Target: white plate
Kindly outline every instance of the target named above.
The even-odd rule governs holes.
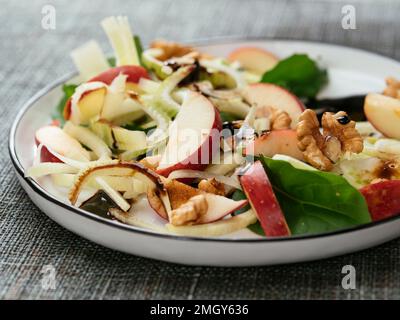
[[[52,219],[72,232],[97,243],[113,249],[141,256],[178,263],[195,265],[238,266],[260,265],[288,263],[325,258],[364,249],[398,237],[400,233],[400,216],[378,222],[320,235],[296,236],[285,238],[261,238],[246,230],[220,238],[204,238],[182,237],[156,233],[102,218],[69,205],[63,193],[52,187],[48,180],[44,179],[39,183],[24,177],[24,170],[32,164],[35,149],[34,134],[38,128],[50,122],[50,116],[61,96],[61,85],[73,77],[70,75],[38,93],[20,111],[11,129],[9,145],[11,158],[22,186],[35,204]],[[400,74],[400,63],[385,57],[359,50],[334,45],[296,41],[259,40],[235,42],[202,46],[200,50],[219,56],[225,56],[236,47],[245,46],[257,46],[266,48],[282,58],[295,53],[306,53],[328,67],[330,80],[329,85],[321,92],[321,96],[332,97],[366,93],[372,91],[381,91],[384,87],[384,78],[389,75]]]

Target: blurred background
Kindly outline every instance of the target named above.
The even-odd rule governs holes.
[[[20,106],[39,90],[74,69],[69,52],[91,39],[96,39],[107,53],[111,51],[105,35],[99,24],[104,17],[119,14],[128,16],[134,33],[139,34],[145,45],[156,38],[195,43],[207,39],[259,37],[321,41],[366,49],[400,60],[400,18],[400,0],[386,0],[331,1],[325,0],[200,0],[98,0],[94,1],[62,0],[0,0],[0,221],[0,298],[18,299],[55,298],[107,299],[126,298],[221,298],[225,299],[250,298],[332,299],[337,298],[400,298],[399,240],[360,253],[317,262],[284,266],[253,268],[211,268],[179,266],[126,255],[101,247],[76,236],[51,221],[32,204],[19,185],[7,154],[8,130]],[[40,289],[41,267],[50,262],[58,269],[57,290],[44,292]],[[345,291],[340,286],[342,265],[351,264],[356,267],[359,286],[355,290]],[[54,7],[56,15],[55,28],[47,30],[42,27],[43,9],[46,4]],[[347,4],[355,8],[356,29],[346,29],[342,27],[343,9]]]

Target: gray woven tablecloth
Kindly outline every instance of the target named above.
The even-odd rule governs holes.
[[[154,38],[164,37],[172,40],[192,41],[197,39],[227,37],[268,37],[316,40],[347,45],[366,49],[399,59],[400,1],[235,1],[222,0],[192,1],[187,0],[169,1],[110,1],[56,1],[0,0],[0,224],[0,299],[123,299],[140,298],[183,299],[210,298],[234,299],[243,298],[345,299],[352,298],[372,299],[377,298],[400,299],[400,239],[375,248],[354,254],[317,262],[271,267],[231,268],[187,267],[132,256],[107,249],[83,239],[62,228],[48,218],[34,206],[18,183],[8,156],[7,145],[9,128],[20,106],[39,90],[74,68],[69,57],[69,51],[92,38],[98,39],[106,48],[107,41],[98,23],[103,17],[114,14],[128,15],[136,33],[140,34],[145,43]],[[341,27],[342,7],[350,3],[356,8],[357,30],[345,30]],[[56,8],[56,30],[46,30],[41,27],[42,8],[47,3]],[[350,264],[356,268],[356,290],[344,290],[341,285],[343,266]],[[56,290],[44,290],[41,284],[43,266],[50,264],[56,268]]]

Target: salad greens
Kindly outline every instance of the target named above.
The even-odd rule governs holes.
[[[294,168],[290,163],[280,160],[275,160],[261,156],[260,158],[271,182],[278,200],[283,211],[290,229],[293,235],[327,232],[356,225],[370,222],[371,220],[367,205],[361,193],[353,187],[342,177],[329,172],[303,170]]]
[[[262,77],[261,82],[277,84],[287,89],[300,98],[314,98],[322,87],[327,83],[328,79],[327,71],[319,68],[316,62],[304,54],[295,54],[283,60],[282,60],[271,70],[266,72]]]
[[[59,121],[60,125],[64,125],[65,121],[63,114],[65,105],[68,100],[74,93],[78,85],[72,84],[64,84],[62,88],[62,90],[64,94],[57,106],[55,111],[52,115],[52,119],[55,120]]]

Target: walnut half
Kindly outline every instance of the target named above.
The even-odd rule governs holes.
[[[197,195],[189,199],[186,203],[182,205],[178,208],[170,212],[170,223],[176,226],[178,226],[196,223],[201,217],[207,213],[208,208],[208,204],[205,195],[201,194],[202,195]]]
[[[210,193],[223,196],[225,195],[225,189],[223,184],[219,182],[214,178],[205,180],[202,180],[200,181],[197,188],[208,193]]]
[[[341,111],[335,114],[328,112],[324,113],[321,121],[323,130],[321,133],[317,116],[313,110],[308,109],[303,112],[299,118],[299,122],[297,126],[298,147],[302,151],[306,161],[319,170],[329,171],[333,168],[333,164],[339,159],[342,154],[347,152],[360,153],[363,149],[363,140],[361,136],[355,128],[355,122],[351,120],[345,112]]]
[[[385,79],[386,83],[387,86],[383,92],[384,95],[399,99],[400,99],[400,81],[399,81],[392,77],[389,77]]]

